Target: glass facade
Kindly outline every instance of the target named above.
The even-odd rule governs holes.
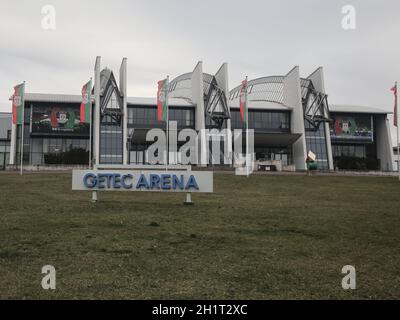
[[[377,157],[377,148],[375,143],[343,144],[345,143],[338,144],[334,143],[336,144],[332,144],[332,148],[334,164],[335,168],[342,170],[378,170],[382,169],[380,161]]]
[[[123,135],[122,120],[117,120],[116,118],[109,115],[102,116],[100,127],[100,164],[123,164]]]
[[[159,128],[165,128],[165,124],[157,120],[157,106],[128,106],[128,126],[134,128],[142,129]],[[195,128],[195,111],[193,108],[189,108],[175,107],[171,106],[169,109],[169,121],[177,121],[178,128]]]
[[[335,165],[338,169],[350,169],[362,170],[369,169],[374,170],[380,168],[380,162],[377,158],[376,133],[376,122],[373,115],[363,114],[362,115],[356,114],[333,113],[332,116],[333,121],[330,128],[333,158]]]
[[[4,140],[0,140],[0,170],[4,170],[6,166],[9,162],[10,150],[10,141]]]
[[[319,170],[329,170],[329,167],[327,151],[327,146],[325,130],[325,123],[320,123],[316,129],[308,120],[305,119],[305,129],[307,152],[311,151],[316,154],[318,167]]]
[[[284,112],[276,111],[257,111],[251,110],[249,113],[249,128],[256,131],[271,132],[290,132],[290,113],[283,111]],[[231,125],[232,129],[244,129],[244,124],[241,119],[240,110],[231,110]]]
[[[364,145],[332,145],[333,158],[334,157],[349,157],[366,158],[367,153],[366,150],[366,146]]]
[[[254,149],[256,154],[256,159],[262,161],[267,161],[274,160],[281,161],[283,166],[287,166],[292,164],[292,154],[291,149],[290,147],[282,148],[264,148],[258,147]]]
[[[44,106],[51,108],[52,104],[33,103],[27,102],[25,106],[24,145],[23,159],[25,164],[40,165],[61,164],[66,160],[62,157],[70,156],[71,151],[75,156],[67,161],[77,161],[76,164],[87,163],[89,146],[89,138],[86,134],[81,135],[65,132],[57,134],[49,133],[38,133],[32,134],[32,111],[39,110]],[[331,117],[335,121],[331,124],[330,131],[332,142],[332,150],[335,166],[340,162],[353,160],[361,163],[359,159],[364,159],[368,169],[377,163],[376,127],[374,115],[367,115],[331,113]],[[123,137],[122,116],[116,116],[106,115],[102,117],[100,131],[100,163],[106,164],[123,164]],[[290,111],[283,111],[249,110],[249,128],[255,130],[255,134],[284,133],[290,133]],[[152,128],[165,128],[165,123],[157,121],[157,107],[145,105],[128,105],[128,128],[142,130],[142,134]],[[305,119],[305,126],[307,151],[311,150],[317,155],[318,169],[323,170],[328,170],[327,148],[324,122],[316,128]],[[268,147],[263,147],[262,143],[255,148],[256,158],[260,160],[281,160],[283,165],[292,165],[293,158],[291,146],[274,145],[269,142]],[[195,108],[170,106],[169,111],[169,121],[177,121],[179,131],[185,128],[195,128]],[[145,141],[139,141],[144,136],[139,133],[138,138],[130,147],[129,156],[131,163],[146,163],[145,152],[147,145]],[[0,169],[4,167],[9,161],[11,130],[0,141]],[[231,114],[232,129],[244,129],[239,109],[232,109]],[[20,164],[20,125],[17,129],[15,163]],[[54,105],[65,113],[70,109],[78,108],[76,103],[62,104],[63,110],[59,104]],[[206,128],[212,128],[216,125],[206,115]],[[42,122],[47,119],[44,112]]]
[[[26,164],[30,164],[30,147],[31,143],[30,132],[30,128],[29,124],[25,123],[24,127],[24,131],[23,158],[23,163]],[[21,152],[21,127],[19,124],[17,127],[16,152],[16,156],[15,160],[17,164],[19,164],[21,160],[20,156]]]
[[[290,112],[286,111],[275,111],[249,110],[249,128],[254,130],[255,134],[260,133],[290,133]],[[292,150],[291,146],[287,147],[278,145],[273,147],[255,147],[256,159],[262,161],[281,161],[283,166],[287,166],[292,164]],[[232,129],[246,129],[241,119],[240,110],[231,110],[231,123]]]
[[[157,116],[157,106],[128,106],[128,128],[141,129],[145,131],[154,128],[165,129],[165,122],[158,121]],[[179,130],[188,128],[195,129],[195,108],[190,108],[169,106],[169,121],[176,121]],[[142,164],[147,162],[145,151],[149,144],[145,140],[143,134],[143,141],[138,141],[138,140],[133,133],[133,139],[136,143],[132,142],[129,148],[129,162],[132,164]],[[178,149],[180,144],[178,143]]]
[[[29,125],[25,125],[24,138],[24,156],[23,160],[24,164],[41,165],[62,164],[63,159],[55,160],[56,157],[60,158],[63,155],[69,152],[78,150],[82,153],[74,156],[80,158],[75,161],[71,160],[77,164],[87,163],[89,158],[85,156],[89,149],[89,139],[62,138],[60,137],[31,137],[29,133]],[[16,163],[20,164],[20,146],[21,138],[20,125],[17,131],[17,140]]]
[[[169,111],[169,117],[170,121],[177,121],[177,126],[182,129],[185,128],[195,128],[195,110],[192,108],[175,108],[171,107]]]
[[[32,109],[36,107],[39,108],[45,106],[50,108],[54,104],[36,102],[34,103],[26,102],[24,112],[24,134],[23,163],[26,165],[42,165],[65,164],[88,164],[89,139],[88,132],[81,136],[74,133],[76,132],[67,132],[60,134],[45,133],[33,135],[31,123],[32,115]],[[15,163],[20,164],[21,126],[18,125],[16,135],[16,152]],[[64,103],[63,106],[67,108],[79,109],[79,104],[75,103]],[[61,105],[56,103],[54,106]]]
[[[157,119],[157,107],[138,106],[132,107],[134,106],[128,106],[128,126],[136,128],[155,128],[162,127],[162,125]]]

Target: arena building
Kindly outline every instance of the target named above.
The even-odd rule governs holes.
[[[330,105],[324,83],[323,69],[319,68],[309,76],[304,78],[300,76],[299,68],[295,67],[286,75],[264,77],[248,81],[249,128],[254,130],[254,156],[257,162],[270,169],[289,170],[305,170],[308,151],[315,153],[319,170],[351,169],[393,171],[393,151],[387,113],[381,109],[372,107]],[[118,84],[112,71],[100,68],[100,56],[96,60],[92,106],[92,126],[80,122],[80,104],[83,98],[79,95],[25,93],[25,104],[23,162],[27,166],[39,166],[88,164],[90,150],[93,164],[147,164],[145,151],[150,143],[146,141],[146,133],[153,128],[164,129],[165,125],[157,120],[157,99],[128,97],[127,86],[126,59],[122,61]],[[200,61],[193,71],[177,77],[170,82],[168,87],[169,121],[177,121],[177,131],[189,128],[201,132],[205,129],[244,129],[239,110],[239,100],[240,84],[229,91],[227,64],[222,65],[215,75],[203,72],[203,65]],[[0,168],[16,168],[20,162],[20,151],[21,127],[11,123],[11,114],[1,113],[0,118]],[[208,162],[207,155],[210,147],[206,137],[201,137],[200,156]],[[232,137],[226,136],[227,151],[232,153]],[[173,155],[169,157],[179,164],[179,155]]]

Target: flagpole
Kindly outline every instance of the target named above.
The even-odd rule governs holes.
[[[169,76],[168,74],[166,81],[166,90],[165,94],[166,106],[166,153],[167,151],[166,160],[166,170],[168,170],[169,160],[169,105],[168,96],[169,80]]]
[[[395,87],[396,91],[394,92],[396,93],[395,97],[396,113],[395,115],[396,119],[397,137],[397,158],[398,176],[400,182],[400,149],[399,138],[400,140],[399,131],[399,120],[398,113],[399,115],[398,106],[398,95],[397,97],[398,90],[397,92],[398,87],[398,83],[396,80]]]
[[[92,82],[92,78],[90,78],[90,90],[88,95],[90,107],[90,111],[89,128],[89,169],[92,169],[92,131],[92,105],[91,98]]]
[[[248,156],[249,151],[248,147],[249,143],[249,138],[248,134],[249,128],[249,117],[248,98],[248,89],[247,91],[248,76],[246,76],[245,98],[245,109],[246,115],[245,113],[246,121],[246,171],[247,179],[249,176],[249,167],[248,160],[249,154]]]
[[[20,98],[21,98],[22,109],[21,124],[21,136],[20,155],[20,174],[22,177],[23,173],[23,153],[24,131],[24,121],[25,123],[24,114],[24,106],[25,84],[25,80],[23,83],[23,91]]]

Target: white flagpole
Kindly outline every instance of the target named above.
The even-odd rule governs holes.
[[[249,155],[249,134],[248,136],[249,130],[249,116],[248,99],[248,95],[247,84],[248,78],[246,75],[246,80],[245,93],[244,91],[245,97],[245,110],[246,128],[246,174],[248,178],[249,176],[249,165],[248,161]]]
[[[166,109],[166,150],[167,154],[166,163],[166,170],[168,170],[169,160],[169,107],[168,96],[169,80],[169,76],[167,76],[166,83],[166,91],[164,97],[165,97]]]
[[[24,106],[25,84],[25,80],[23,83],[23,92],[20,98],[21,98],[22,110],[21,129],[21,136],[20,155],[20,174],[22,177],[23,173],[23,158],[24,134],[24,125],[25,121],[24,116],[25,118],[24,111]]]
[[[90,90],[88,95],[90,106],[90,111],[89,128],[89,169],[92,169],[92,104],[91,100],[92,82],[92,78],[90,78],[90,86],[89,90]]]
[[[400,180],[400,149],[399,138],[400,140],[399,131],[399,118],[398,113],[399,115],[398,104],[398,93],[397,88],[398,90],[398,84],[396,80],[395,86],[396,92],[395,90],[396,95],[395,97],[396,111],[395,118],[396,116],[397,132],[397,162],[398,172],[399,182]]]

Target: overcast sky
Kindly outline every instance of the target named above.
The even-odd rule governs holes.
[[[282,0],[278,1],[262,0],[231,1],[205,0],[160,0],[134,1],[116,0],[110,1],[0,0],[0,111],[11,111],[11,105],[8,99],[12,93],[12,86],[25,80],[28,92],[79,94],[83,83],[92,76],[95,57],[99,55],[103,57],[102,65],[118,71],[122,57],[128,57],[128,96],[155,96],[157,81],[168,74],[171,78],[192,70],[199,59],[204,62],[204,72],[215,73],[223,62],[229,63],[230,88],[235,87],[246,74],[250,79],[262,76],[286,74],[293,66],[299,65],[302,76],[307,76],[320,65],[325,68],[326,87],[330,104],[351,104],[371,106],[389,110],[393,110],[393,98],[389,91],[395,80],[400,80],[399,54],[400,0],[329,0]],[[43,30],[41,8],[46,5],[53,5],[56,10],[56,30]],[[343,30],[342,25],[342,7],[349,4],[356,8],[356,30]]]

